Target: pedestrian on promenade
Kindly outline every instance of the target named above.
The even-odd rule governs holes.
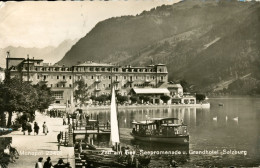
[[[63,118],[63,125],[66,125],[66,115],[64,115]]]
[[[45,162],[43,166],[43,168],[51,168],[53,166],[51,160],[51,159],[52,158],[48,157]]]
[[[36,121],[34,124],[34,136],[35,134],[38,135],[40,127],[39,129],[39,127],[37,123]]]
[[[78,149],[79,153],[82,153],[82,141],[81,139],[78,145]]]
[[[38,162],[36,162],[35,167],[36,168],[43,168],[43,164],[42,163],[43,158],[41,156],[38,160]]]
[[[61,134],[60,132],[57,136],[57,140],[59,144],[61,139]]]
[[[30,122],[27,123],[28,135],[30,135],[32,131],[32,126]]]
[[[53,167],[56,168],[64,168],[65,167],[65,163],[64,165],[63,159],[59,159],[58,163]]]
[[[25,131],[27,131],[27,122],[25,120],[22,124],[22,129],[23,135],[25,135]]]
[[[46,136],[48,132],[48,127],[47,126],[45,121],[42,127],[43,127],[43,132]]]

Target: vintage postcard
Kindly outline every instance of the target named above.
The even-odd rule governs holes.
[[[150,0],[130,0],[124,1],[116,0],[114,1],[37,1],[10,2],[0,1],[0,168],[81,168],[122,167],[129,168],[204,167],[260,167],[260,161],[260,46],[260,2],[256,0]]]

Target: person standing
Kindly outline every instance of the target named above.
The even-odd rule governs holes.
[[[38,162],[36,162],[35,167],[36,168],[43,168],[43,164],[42,163],[43,158],[41,156],[38,160]]]
[[[31,126],[30,122],[27,123],[28,135],[30,135],[32,131],[32,124]]]
[[[27,131],[27,124],[25,120],[22,124],[22,130],[24,136],[25,134],[26,129]]]
[[[48,127],[47,126],[45,121],[42,127],[43,127],[43,132],[46,136],[48,132]]]
[[[66,115],[64,113],[63,120],[63,125],[66,125]]]
[[[57,140],[59,144],[61,139],[61,134],[60,132],[57,136]]]
[[[35,134],[38,135],[39,131],[39,127],[36,121],[34,124],[34,136]]]
[[[52,158],[48,157],[43,166],[43,168],[51,168],[53,166],[51,160],[51,159]]]

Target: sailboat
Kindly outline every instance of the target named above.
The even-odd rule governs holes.
[[[115,89],[113,86],[112,88],[111,104],[110,115],[111,130],[110,137],[110,146],[111,144],[114,148],[114,149],[118,150],[119,144],[120,144],[119,131],[117,115],[117,108],[115,94]]]

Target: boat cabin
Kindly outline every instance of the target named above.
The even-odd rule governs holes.
[[[152,119],[144,121],[137,122],[133,122],[134,126],[132,133],[134,134],[141,135],[148,135],[167,136],[173,136],[184,135],[188,135],[187,129],[187,125],[185,125],[181,122],[182,123],[178,123],[178,119],[176,118],[152,118]]]

